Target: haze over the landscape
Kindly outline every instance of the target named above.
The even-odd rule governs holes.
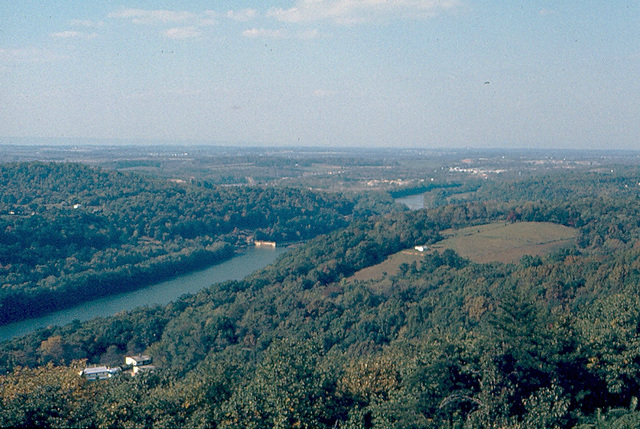
[[[597,2],[437,0],[299,0],[295,1],[95,2],[69,1],[4,1],[0,5],[0,144],[14,143],[29,138],[118,139],[207,142],[245,144],[333,146],[619,149],[638,149],[640,98],[640,3],[631,1]]]

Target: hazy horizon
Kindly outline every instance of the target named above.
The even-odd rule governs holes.
[[[282,144],[277,145],[255,142],[235,142],[189,141],[144,139],[74,138],[14,137],[0,137],[0,148],[4,148],[10,152],[11,148],[24,149],[31,147],[55,150],[92,149],[100,150],[112,147],[120,147],[134,150],[156,148],[165,150],[182,149],[196,149],[200,151],[208,151],[229,150],[241,152],[245,149],[252,152],[301,150],[313,153],[328,152],[334,152],[339,153],[353,151],[360,153],[382,153],[386,152],[402,156],[403,153],[450,153],[467,154],[471,156],[510,154],[517,155],[529,154],[533,156],[547,155],[552,158],[559,156],[608,156],[615,157],[632,155],[640,158],[640,149],[598,148],[575,148],[541,147],[536,148],[518,147],[412,147],[353,146],[289,145]]]
[[[636,113],[640,110],[640,4],[619,2],[562,3],[547,1],[528,3],[464,0],[314,0],[178,3],[141,1],[126,3],[65,1],[57,2],[2,2],[0,10],[0,78],[0,144],[38,139],[60,140],[113,141],[122,144],[206,144],[255,147],[278,146],[398,148],[636,150],[640,128]]]

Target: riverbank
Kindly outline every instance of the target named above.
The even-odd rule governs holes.
[[[43,316],[0,326],[0,342],[24,335],[47,326],[68,324],[75,320],[84,321],[99,317],[105,317],[142,306],[165,305],[185,294],[194,293],[213,284],[229,280],[238,280],[274,262],[282,253],[286,252],[286,248],[264,249],[250,247],[237,253],[229,259],[204,269],[186,274],[132,291],[88,301],[66,309],[53,312]]]
[[[52,312],[72,307],[80,303],[90,301],[98,298],[134,290],[190,272],[210,266],[233,257],[235,252],[233,247],[227,243],[219,243],[216,247],[166,255],[136,264],[127,264],[113,268],[99,271],[89,270],[59,278],[61,286],[51,288],[40,287],[8,293],[0,298],[0,326],[10,323],[42,316]]]

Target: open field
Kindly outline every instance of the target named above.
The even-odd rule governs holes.
[[[380,279],[388,275],[395,275],[398,271],[398,267],[403,263],[410,264],[415,261],[419,264],[422,260],[425,254],[414,250],[404,250],[388,257],[387,259],[379,264],[359,270],[347,280],[354,280],[365,281],[369,280]]]
[[[450,249],[454,250],[463,257],[478,263],[499,262],[509,263],[516,262],[524,255],[541,256],[561,247],[569,245],[574,242],[577,233],[575,229],[552,223],[532,222],[504,223],[500,222],[461,229],[444,231],[445,239],[437,243],[424,252],[411,249],[402,251],[391,256],[381,263],[358,271],[349,280],[367,280],[378,279],[397,273],[399,266],[403,263],[410,264],[414,261],[419,263],[425,253]]]
[[[573,243],[577,234],[575,229],[552,223],[532,222],[520,222],[516,223],[496,223],[455,230],[443,231],[447,238],[433,246],[434,250],[452,249],[462,256],[478,263],[497,262],[517,262],[523,255],[541,256],[555,249]]]

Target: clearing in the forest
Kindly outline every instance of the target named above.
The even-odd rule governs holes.
[[[516,262],[525,255],[542,256],[556,249],[574,243],[577,233],[576,229],[548,222],[521,222],[511,223],[500,222],[483,225],[474,226],[456,230],[450,229],[443,232],[444,240],[427,247],[422,251],[412,249],[402,251],[391,256],[381,263],[361,270],[354,274],[350,279],[355,280],[372,280],[395,274],[402,263],[411,264],[414,260],[419,264],[425,254],[437,251],[442,252],[447,249],[451,249],[455,251],[461,256],[478,263],[501,262],[507,263]]]

